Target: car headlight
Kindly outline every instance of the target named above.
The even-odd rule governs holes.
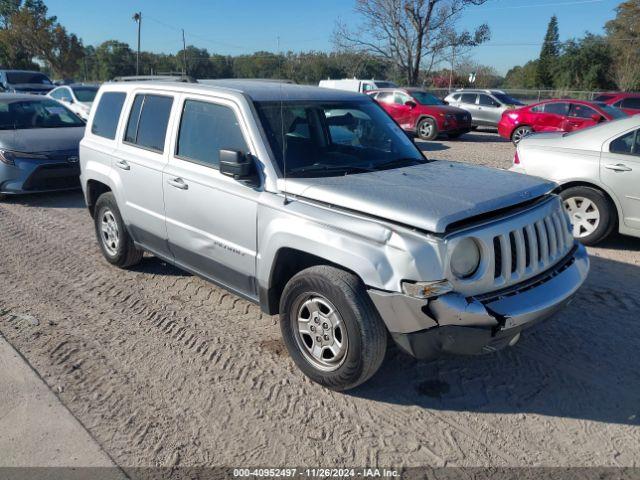
[[[471,238],[464,238],[458,242],[451,255],[450,264],[452,273],[457,277],[463,279],[472,276],[477,270],[480,264],[480,250],[475,240]]]
[[[47,159],[48,156],[34,153],[26,153],[0,149],[0,162],[9,165],[15,165],[16,158],[27,159],[35,159],[39,160],[43,159]]]

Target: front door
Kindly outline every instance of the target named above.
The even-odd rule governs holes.
[[[563,130],[569,132],[582,129],[595,124],[599,122],[593,119],[597,117],[603,118],[596,110],[586,105],[574,103],[571,106],[569,114],[563,126]]]
[[[112,162],[113,175],[120,186],[119,190],[125,199],[121,209],[133,238],[149,250],[159,255],[170,256],[168,250],[162,187],[162,172],[167,161],[166,136],[174,100],[173,96],[164,93],[160,95],[138,92],[128,103],[125,111],[130,111],[123,137]]]
[[[218,171],[220,149],[238,150],[249,154],[249,149],[240,119],[241,115],[232,102],[221,99],[214,102],[210,98],[186,95],[181,100],[179,125],[174,134],[174,147],[163,173],[163,184],[167,230],[170,248],[177,264],[250,298],[257,298],[257,289],[255,284],[257,200],[259,193],[255,187],[223,175]]]
[[[602,181],[615,195],[622,208],[624,224],[629,228],[640,229],[640,130],[633,130],[605,143],[602,150],[600,169]]]
[[[478,94],[477,119],[486,125],[495,125],[499,122],[504,109],[497,101],[490,96],[485,94]]]

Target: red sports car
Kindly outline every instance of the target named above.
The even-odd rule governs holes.
[[[618,108],[630,115],[640,114],[640,93],[612,92],[599,94],[593,101],[605,103]]]
[[[554,99],[526,106],[518,109],[505,111],[498,125],[498,132],[502,137],[511,139],[515,145],[525,136],[532,132],[552,132],[557,131],[568,132],[594,125],[601,122],[623,117],[628,115],[619,109],[600,102],[592,102],[569,99]]]
[[[441,133],[446,133],[449,138],[456,138],[471,130],[471,115],[465,110],[447,105],[433,94],[416,88],[395,88],[391,89],[381,89],[369,93],[382,107],[404,130],[412,133],[424,140],[433,140]]]

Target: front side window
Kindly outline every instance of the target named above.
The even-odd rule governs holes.
[[[596,111],[590,107],[585,105],[579,104],[572,104],[570,114],[571,117],[586,119],[591,119],[595,115],[601,115]]]
[[[126,96],[125,92],[104,92],[101,97],[95,112],[91,128],[91,133],[109,139],[115,139],[116,131],[122,109]]]
[[[167,128],[173,100],[173,97],[145,94],[137,94],[134,100],[129,118],[125,135],[125,142],[158,152],[163,153]]]
[[[544,104],[544,113],[550,114],[554,114],[564,116],[568,115],[570,105],[565,102],[559,102],[555,103],[548,103]]]
[[[376,96],[376,100],[380,102],[389,103],[393,103],[394,99],[394,95],[393,92],[381,92]]]
[[[236,151],[247,152],[248,148],[243,136],[239,122],[233,110],[226,106],[195,100],[186,100],[183,108],[176,152],[178,157],[216,168],[219,166],[219,151],[223,149]],[[308,133],[308,126],[301,123],[295,127],[297,134],[304,138]]]
[[[56,101],[51,99],[43,100],[22,100],[7,102],[0,111],[0,130],[13,130],[47,128],[79,127],[84,126],[84,122],[72,112]]]
[[[498,106],[498,102],[489,96],[488,95],[480,94],[478,104],[482,106]]]
[[[638,135],[638,129],[621,136],[614,140],[610,144],[610,152],[620,154],[636,155],[640,154],[640,135]]]
[[[394,97],[394,101],[396,104],[403,105],[407,102],[411,100],[410,97],[403,93],[399,92],[395,92]]]
[[[426,161],[420,152],[409,138],[388,116],[385,112],[370,101],[294,101],[276,102],[254,102],[264,130],[280,171],[289,176],[307,176],[322,177],[366,172],[422,163]],[[300,135],[300,125],[305,125],[309,135]]]

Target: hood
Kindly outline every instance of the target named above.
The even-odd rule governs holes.
[[[49,85],[39,84],[10,84],[8,88],[17,92],[36,92],[40,93],[40,92],[44,93],[48,92],[54,88],[54,85]]]
[[[10,130],[0,130],[0,148],[27,153],[43,153],[48,152],[77,150],[80,142],[84,134],[84,127],[71,127],[67,128],[53,128]]]
[[[291,194],[353,210],[435,233],[444,233],[449,224],[525,202],[549,192],[555,187],[554,183],[539,178],[486,167],[474,166],[455,162],[435,161],[420,165],[377,172],[322,178],[291,178],[286,180],[286,191]]]

